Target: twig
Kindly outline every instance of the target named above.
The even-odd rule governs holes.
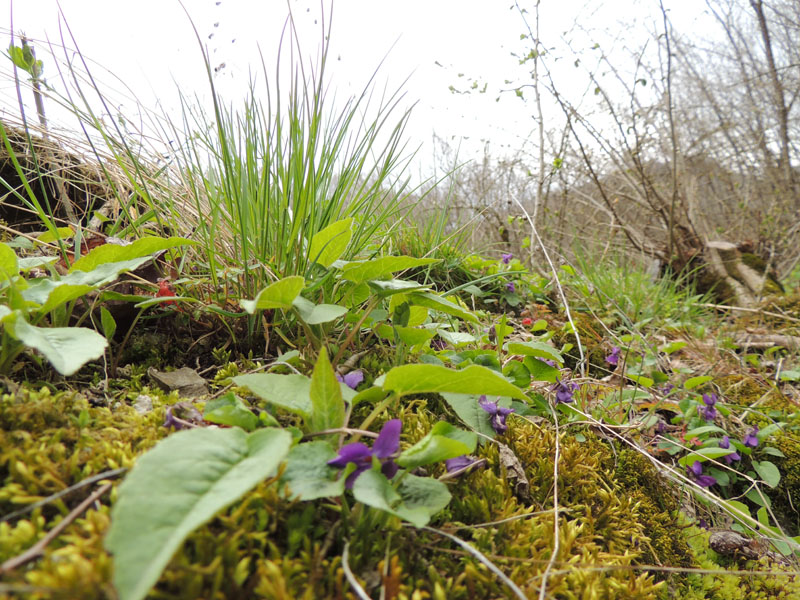
[[[362,600],[371,600],[370,597],[356,579],[349,566],[348,557],[349,559],[349,541],[347,541],[344,546],[342,557],[342,565],[345,576],[356,595]]]
[[[709,303],[697,303],[696,306],[719,309],[738,311],[758,313],[794,322],[800,323],[800,319],[781,314],[760,309],[742,307]]]
[[[556,561],[560,549],[559,532],[559,515],[558,492],[558,469],[560,454],[560,436],[558,416],[552,403],[549,405],[553,416],[555,427],[555,448],[553,474],[554,472],[553,491],[554,535],[553,548],[550,559],[542,575],[541,584],[539,590],[539,600],[544,600],[546,591],[547,580]]]
[[[24,564],[39,557],[43,554],[46,547],[53,540],[68,526],[104,494],[111,489],[112,483],[106,483],[88,497],[65,517],[46,535],[42,539],[29,549],[21,554],[6,561],[0,567],[0,573],[7,573]]]
[[[495,574],[496,574],[501,581],[514,592],[515,596],[523,600],[528,600],[528,598],[520,588],[483,554],[471,545],[457,537],[446,532],[430,527],[426,526],[421,529],[423,529],[446,537],[463,548]]]
[[[0,517],[0,522],[7,521],[23,515],[73,492],[81,488],[102,480],[114,478],[125,473],[128,469],[125,467],[106,471],[82,480],[75,484],[50,496],[11,513]]]

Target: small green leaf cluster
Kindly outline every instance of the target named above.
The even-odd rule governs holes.
[[[8,244],[0,243],[0,322],[2,329],[0,347],[0,373],[8,372],[19,354],[27,348],[37,350],[63,375],[71,375],[88,362],[102,356],[108,343],[106,338],[113,335],[115,325],[110,315],[105,311],[101,317],[104,336],[91,329],[66,325],[72,321],[76,302],[116,280],[122,272],[135,269],[151,259],[154,252],[192,242],[182,238],[163,238],[147,237],[128,245],[105,244],[92,250],[73,264],[66,275],[60,277],[51,264],[57,261],[55,257],[18,258],[16,253]],[[48,268],[48,275],[26,278],[24,274],[35,268]]]

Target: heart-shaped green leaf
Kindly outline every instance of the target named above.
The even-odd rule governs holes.
[[[121,600],[142,600],[157,581],[163,569],[188,535],[222,509],[240,498],[258,483],[275,474],[291,446],[291,433],[278,429],[261,429],[249,435],[237,428],[215,430],[200,428],[173,434],[142,456],[120,487],[118,499],[112,510],[111,527],[105,542],[106,548],[114,554],[114,584]]]

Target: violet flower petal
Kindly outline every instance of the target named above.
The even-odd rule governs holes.
[[[371,462],[372,452],[366,445],[360,442],[355,442],[342,446],[339,450],[337,457],[327,462],[328,465],[343,469],[349,463],[363,464]]]
[[[723,436],[722,440],[719,441],[718,446],[723,449],[729,449],[730,447],[730,440],[729,436],[725,435],[727,436]]]
[[[510,260],[513,258],[513,254],[509,253],[503,253],[501,257],[503,264],[509,264]]]
[[[346,374],[343,378],[343,382],[350,388],[355,390],[364,380],[364,373],[360,370],[354,370]]]
[[[389,458],[399,450],[400,434],[402,427],[402,423],[400,419],[393,419],[385,423],[373,445],[372,454],[381,459]]]
[[[471,457],[467,455],[461,455],[461,456],[445,460],[445,468],[448,473],[464,469],[477,461]]]
[[[399,469],[399,467],[394,461],[390,459],[383,463],[381,467],[381,471],[383,475],[387,477],[387,479],[391,479],[395,476]]]

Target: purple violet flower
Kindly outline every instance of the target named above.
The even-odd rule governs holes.
[[[577,384],[569,382],[564,382],[557,379],[553,389],[556,393],[556,404],[573,402],[573,393],[580,388]]]
[[[619,361],[620,347],[614,346],[609,356],[606,357],[605,360],[609,365],[617,366]]]
[[[715,405],[718,401],[716,394],[703,394],[702,399],[703,402],[706,406],[700,411],[703,418],[707,421],[713,421],[717,415],[717,411]]]
[[[506,286],[507,291],[511,293],[515,293],[515,284],[512,282],[507,282],[505,288]]]
[[[746,435],[743,441],[744,445],[751,448],[755,448],[758,446],[759,442],[757,435],[759,431],[758,426],[754,426],[751,432]]]
[[[353,370],[343,376],[336,372],[336,379],[341,382],[345,383],[349,387],[355,390],[364,380],[364,373],[360,370]]]
[[[713,476],[709,475],[703,475],[703,469],[701,461],[696,461],[689,467],[687,467],[687,475],[701,487],[709,487],[715,485],[717,482]]]
[[[501,257],[502,262],[507,265],[513,257],[513,254],[509,253],[503,253]]]
[[[450,473],[464,470],[476,463],[481,462],[477,459],[468,455],[461,455],[461,456],[445,460],[445,465],[447,473]]]
[[[394,419],[386,422],[382,428],[371,449],[361,442],[356,442],[344,445],[339,450],[337,457],[327,462],[328,465],[339,468],[344,468],[350,463],[354,463],[357,467],[348,477],[345,483],[346,489],[352,489],[354,482],[359,475],[372,467],[374,456],[382,463],[381,471],[389,480],[395,475],[399,468],[392,458],[399,449],[400,434],[402,427],[401,419]]]
[[[447,342],[441,338],[438,337],[430,341],[430,346],[432,350],[441,351],[447,348]]]
[[[501,434],[507,431],[508,427],[506,423],[506,419],[508,415],[514,412],[514,409],[501,407],[495,402],[488,401],[485,395],[481,395],[479,399],[479,404],[490,416],[492,429],[493,428],[497,434]]]
[[[741,456],[735,450],[733,453],[726,455],[722,457],[726,462],[729,465],[736,461],[741,460]],[[718,444],[720,448],[725,449],[730,449],[730,441],[729,436],[725,435],[722,439]]]

